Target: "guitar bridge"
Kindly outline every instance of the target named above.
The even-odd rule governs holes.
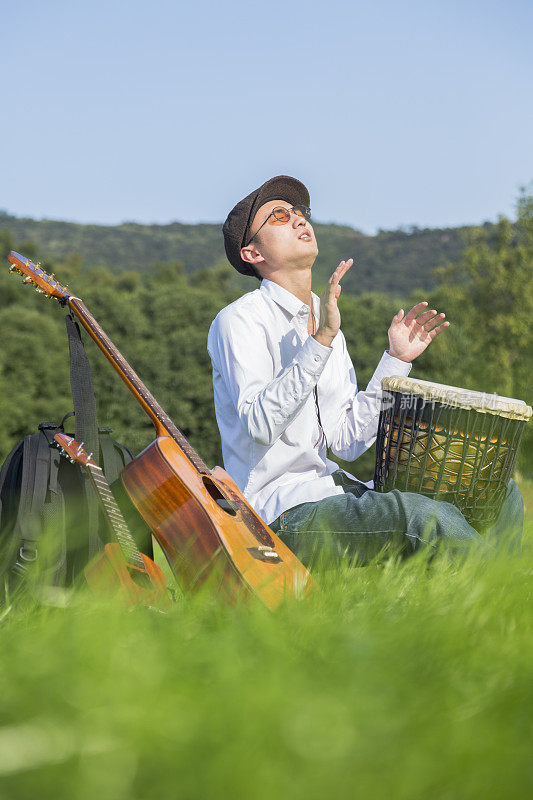
[[[278,563],[282,561],[281,557],[279,555],[275,550],[270,547],[266,546],[256,546],[247,548],[253,557],[266,563]]]

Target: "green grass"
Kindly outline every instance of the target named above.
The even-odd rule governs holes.
[[[324,591],[310,602],[290,603],[274,614],[257,605],[223,608],[209,595],[178,602],[168,615],[142,608],[126,611],[112,603],[95,602],[86,592],[76,592],[67,607],[20,605],[4,613],[0,630],[0,797],[78,800],[196,798],[366,798],[448,800],[453,798],[522,799],[532,795],[531,716],[533,705],[533,643],[532,628],[533,522],[529,516],[523,556],[487,556],[474,552],[457,564],[443,556],[428,563],[423,556],[372,567],[324,572],[318,577]],[[530,511],[533,507],[533,484],[521,485]]]

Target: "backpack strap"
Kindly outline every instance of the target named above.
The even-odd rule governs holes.
[[[75,416],[75,437],[88,453],[92,453],[95,461],[99,462],[98,429],[95,398],[90,365],[83,343],[79,327],[72,314],[67,314],[65,319],[69,344],[70,360],[70,377]],[[99,511],[98,500],[90,483],[89,477],[84,471],[83,476],[83,484],[88,506],[89,558],[93,557],[101,548],[102,544],[98,534]]]
[[[52,585],[61,585],[65,583],[67,568],[67,542],[64,495],[58,479],[61,457],[58,449],[53,444],[49,436],[49,470],[48,492],[43,511],[43,524],[44,530],[53,530],[56,535],[56,540],[60,541],[61,549],[57,556],[53,569]],[[51,433],[52,437],[59,430],[63,431],[62,424]],[[60,540],[58,535],[60,532]]]
[[[0,530],[2,526],[2,495],[7,476],[11,466],[13,458],[16,452],[20,450],[21,446],[21,442],[18,442],[13,448],[8,455],[5,460],[0,470]]]
[[[9,590],[10,580],[7,572],[17,559],[19,543],[13,534],[14,527],[18,511],[20,474],[22,466],[22,456],[24,440],[17,443],[7,457],[0,472],[0,574],[3,580],[2,595],[2,600],[7,601]]]
[[[46,499],[50,472],[51,450],[47,437],[42,430],[37,434],[26,436],[23,442],[22,465],[22,471],[20,489],[20,500],[14,528],[14,536],[19,548],[18,555],[14,569],[18,572],[24,572],[29,562],[36,561],[38,554],[38,541],[42,533],[42,513]]]

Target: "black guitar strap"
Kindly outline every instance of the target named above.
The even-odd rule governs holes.
[[[100,459],[98,435],[98,426],[95,396],[90,365],[81,336],[79,325],[70,312],[65,319],[69,345],[70,359],[70,378],[75,416],[75,437],[79,444],[83,443],[84,450],[88,453],[92,453],[94,459],[98,464]],[[86,471],[83,470],[83,481],[88,506],[89,550],[89,559],[101,549],[102,544],[98,534],[99,509],[98,500]]]

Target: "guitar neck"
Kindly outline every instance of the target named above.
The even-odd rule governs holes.
[[[126,522],[117,504],[102,470],[98,465],[90,463],[85,465],[102,507],[107,521],[127,561],[144,570],[144,562],[137,546],[130,532]]]
[[[86,330],[113,366],[152,421],[156,429],[157,436],[169,436],[177,443],[194,466],[200,473],[208,475],[212,472],[156,400],[104,331],[79,298],[69,295],[68,300],[69,307],[76,315]]]

